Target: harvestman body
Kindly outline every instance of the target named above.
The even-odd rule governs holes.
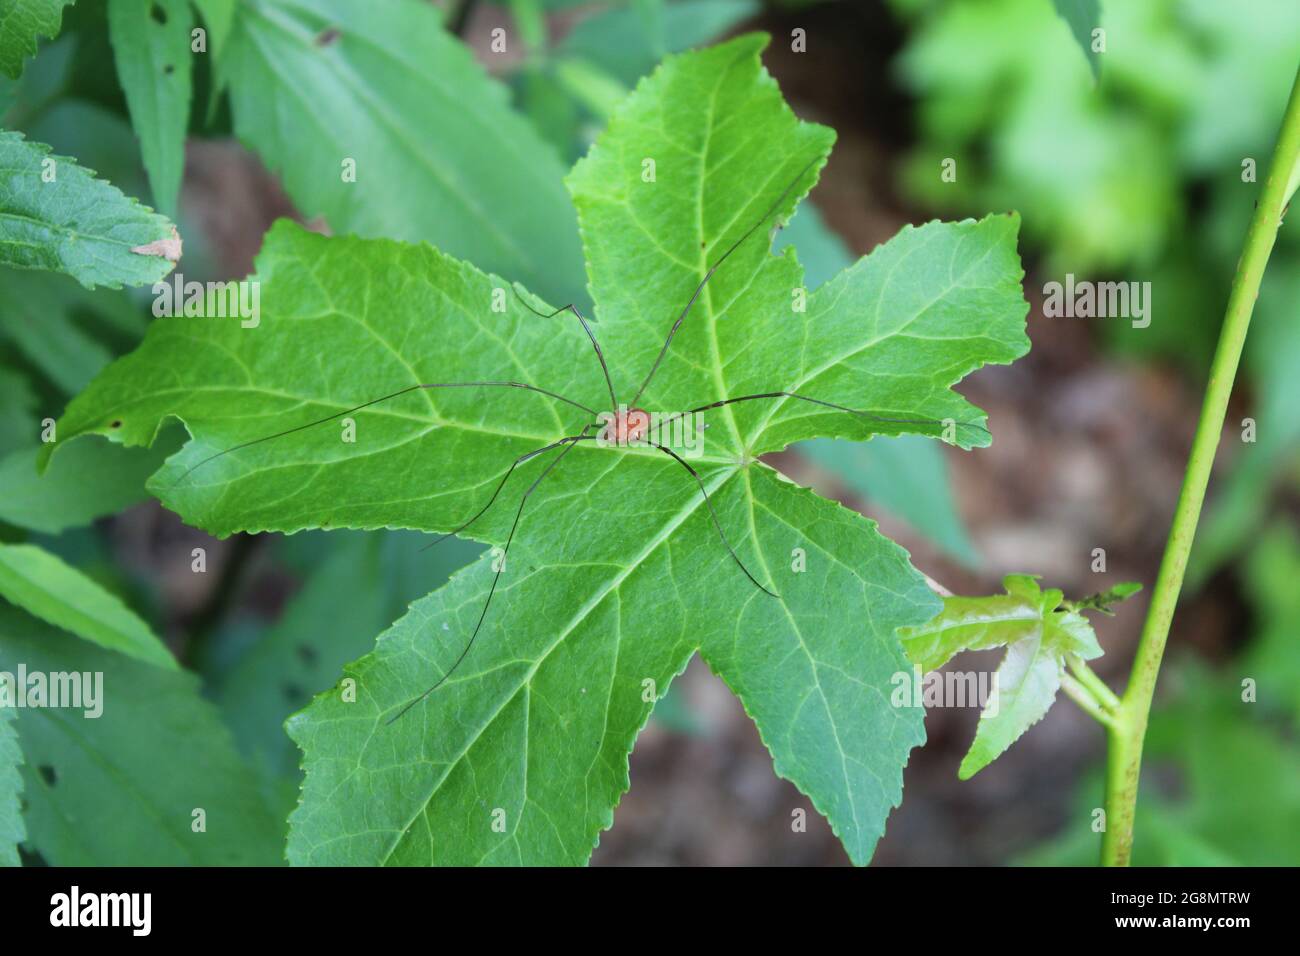
[[[577,434],[567,436],[517,457],[503,475],[486,504],[462,524],[425,546],[429,548],[468,528],[491,508],[516,468],[539,455],[557,452],[523,493],[479,617],[472,634],[455,662],[429,689],[403,706],[387,723],[391,724],[434,693],[458,668],[472,648],[488,612],[512,542],[529,497],[577,444],[592,441],[621,448],[631,444],[655,448],[680,464],[696,482],[721,541],[734,562],[754,586],[778,601],[779,596],[756,579],[730,545],[700,475],[685,459],[667,445],[650,440],[650,415],[637,405],[656,374],[676,334],[715,271],[772,216],[816,160],[804,167],[759,219],[710,266],[672,326],[645,379],[629,404],[620,405],[599,343],[587,320],[573,303],[543,314],[519,298],[527,310],[542,318],[551,318],[567,311],[574,315],[591,343],[608,390],[611,411],[605,414],[557,393],[530,384],[510,381],[482,381],[415,384],[336,413],[286,430],[235,445],[198,462],[183,474],[177,485],[198,468],[231,452],[320,425],[419,389],[514,388],[532,391],[579,409],[602,421],[588,424]],[[940,420],[884,418],[830,402],[784,390],[724,398],[666,417],[665,422],[741,402],[789,398],[883,423],[943,425]],[[987,432],[983,426],[972,423],[962,424]]]

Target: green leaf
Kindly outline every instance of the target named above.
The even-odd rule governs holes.
[[[799,452],[820,467],[830,471],[848,487],[902,520],[962,563],[973,566],[980,562],[958,512],[943,451],[919,436],[881,437],[864,444],[817,440],[796,445]],[[778,250],[794,245],[805,270],[805,282],[810,289],[818,287],[854,261],[842,240],[825,225],[813,203],[804,203],[778,236],[773,248]]]
[[[1090,625],[1078,610],[1062,608],[1063,594],[1054,588],[1043,592],[1033,576],[1012,574],[1004,578],[1005,595],[945,598],[943,611],[924,626],[901,629],[900,636],[910,660],[923,672],[933,671],[962,651],[1007,647],[1006,654],[996,673],[996,691],[981,717],[973,744],[958,770],[959,777],[966,780],[995,759],[1048,711],[1056,696],[1068,654],[1087,661],[1103,654]],[[1122,585],[1112,593],[1136,590],[1135,585]]]
[[[790,485],[766,468],[755,467],[745,494],[730,484],[718,507],[725,527],[756,521],[758,561],[786,560],[796,542],[809,550],[809,571],[800,575],[779,570],[783,604],[775,613],[734,568],[722,571],[707,519],[688,489],[672,496],[666,526],[621,542],[588,542],[587,561],[612,564],[594,575],[589,568],[543,563],[531,547],[508,559],[527,571],[512,588],[471,663],[422,709],[385,728],[384,721],[450,665],[481,606],[489,578],[490,555],[423,600],[379,639],[376,651],[344,670],[358,684],[358,702],[348,703],[339,687],[290,720],[290,733],[305,752],[308,775],[301,806],[291,819],[289,858],[296,864],[585,862],[599,831],[611,825],[613,805],[628,786],[627,753],[653,707],[644,694],[661,695],[697,649],[740,697],[774,755],[777,772],[795,781],[831,821],[853,861],[865,863],[901,788],[901,766],[922,737],[919,712],[891,707],[886,695],[863,689],[884,687],[906,664],[888,628],[894,620],[920,620],[933,613],[933,599],[906,562],[903,552],[876,534],[868,522]],[[595,499],[632,488],[627,478],[575,502],[551,520],[557,529],[590,513]],[[493,829],[497,809],[504,811],[505,833]],[[717,607],[735,609],[720,620]]]
[[[562,188],[560,163],[529,124],[509,107],[506,89],[485,74],[466,47],[443,31],[432,5],[406,0],[376,0],[365,5],[346,0],[251,0],[241,4],[224,61],[238,136],[283,176],[286,189],[305,217],[324,216],[333,232],[434,242],[445,251],[525,284],[562,304],[582,295],[582,264],[570,201]],[[344,160],[355,160],[355,182],[343,181]]]
[[[0,544],[0,593],[5,599],[47,622],[103,647],[167,669],[177,669],[175,659],[147,625],[115,596],[56,556],[35,545],[23,544]]]
[[[1064,602],[1064,608],[1071,610],[1091,610],[1112,615],[1114,605],[1120,603],[1139,592],[1143,587],[1137,582],[1123,582],[1104,591],[1078,599]]]
[[[91,292],[68,277],[52,273],[2,268],[0,272],[0,337],[6,338],[23,357],[61,391],[70,395],[82,390],[112,359],[119,340],[134,345],[143,334],[146,323],[138,308],[132,304],[125,291],[100,289]]]
[[[167,215],[174,216],[184,165],[184,141],[190,113],[192,65],[190,46],[193,17],[189,0],[108,0],[108,26],[118,73],[141,149],[156,204]]]
[[[52,38],[58,35],[61,28],[63,9],[74,0],[0,0],[0,72],[14,80],[21,74],[25,60],[36,53],[38,38]]]
[[[1092,30],[1101,27],[1101,7],[1100,0],[1051,0],[1057,13],[1068,26],[1072,35],[1087,60],[1095,81],[1100,81],[1101,68],[1100,55],[1093,50]]]
[[[296,776],[300,756],[282,729],[287,716],[310,702],[312,694],[331,684],[344,664],[371,649],[374,635],[402,614],[408,604],[445,580],[480,549],[452,538],[430,553],[420,553],[421,536],[394,532],[377,534],[334,532],[313,536],[324,557],[276,622],[218,682],[214,696],[243,751],[260,759],[276,774]]]
[[[208,49],[210,54],[214,59],[219,58],[234,26],[236,0],[194,0],[194,4],[203,19],[206,28],[209,34]]]
[[[34,442],[39,434],[36,413],[37,398],[27,377],[0,365],[0,407],[5,408],[5,414],[0,417],[0,454],[6,454]]]
[[[38,471],[39,446],[20,449],[0,459],[0,487],[4,487],[4,496],[0,500],[0,519],[13,525],[46,534],[57,534],[69,528],[86,526],[98,518],[117,513],[147,498],[145,482],[180,445],[176,440],[161,441],[151,449],[130,449],[99,440],[87,440],[74,443],[56,459],[43,474]],[[88,474],[96,477],[87,482]]]
[[[0,867],[20,866],[17,847],[26,840],[26,832],[21,815],[22,780],[20,768],[24,758],[12,723],[16,711],[9,707],[0,707]]]
[[[1300,535],[1290,522],[1275,522],[1268,530],[1259,535],[1244,565],[1243,585],[1250,600],[1257,632],[1243,661],[1242,673],[1256,682],[1258,699],[1264,711],[1289,713],[1296,729],[1300,729],[1300,645],[1295,639],[1295,622],[1300,615],[1300,595],[1293,583],[1300,578]]]
[[[596,66],[579,59],[557,61],[554,68],[556,80],[569,95],[597,117],[606,118],[615,111],[629,91],[620,81]]]
[[[723,34],[758,11],[758,4],[750,0],[680,0],[680,2],[614,6],[583,19],[571,30],[559,46],[560,54],[582,59],[632,87],[664,54],[702,45]]]
[[[774,756],[775,769],[811,796],[856,862],[865,864],[901,791],[902,766],[923,735],[921,712],[891,706],[886,690],[907,661],[894,631],[932,618],[939,604],[901,550],[864,518],[792,485],[755,456],[813,436],[937,431],[930,419],[983,420],[947,386],[986,362],[1009,361],[1027,348],[1014,218],[910,228],[809,296],[807,314],[789,311],[803,275],[793,249],[772,257],[761,228],[713,275],[643,401],[665,413],[780,386],[894,418],[889,421],[753,401],[710,416],[696,468],[712,506],[680,464],[653,449],[577,443],[529,499],[484,628],[453,679],[395,725],[386,722],[464,652],[492,582],[491,554],[412,607],[338,685],[288,723],[308,773],[288,844],[292,862],[584,862],[627,784],[627,756],[654,703],[697,651],[739,696]],[[84,432],[147,445],[165,419],[179,417],[194,438],[149,484],[168,507],[212,533],[350,527],[452,531],[483,506],[513,458],[582,429],[590,414],[521,389],[423,389],[357,410],[356,406],[419,382],[527,381],[597,409],[609,398],[589,342],[570,315],[538,318],[495,277],[425,246],[317,235],[281,222],[267,236],[257,262],[263,317],[255,330],[234,320],[166,318],[153,322],[141,347],[106,370],[63,416],[59,445]],[[771,209],[787,218],[830,146],[830,131],[797,121],[758,61],[764,38],[753,36],[671,59],[637,89],[569,181],[580,211],[603,349],[620,396],[630,401],[676,316],[713,261]],[[500,548],[509,538],[520,495],[555,459],[543,455],[520,466],[503,495],[465,534]],[[756,589],[720,543],[714,515],[740,558],[780,599]],[[656,180],[643,181],[644,158],[657,158]],[[971,429],[958,442],[987,443],[987,433]]]
[[[878,437],[866,444],[819,439],[799,445],[799,451],[816,465],[834,473],[850,489],[866,497],[868,501],[899,517],[954,558],[969,566],[977,566],[980,560],[966,532],[950,490],[948,469],[941,449],[920,436]]]
[[[20,133],[0,130],[0,164],[8,173],[0,187],[0,264],[23,268],[48,270],[70,274],[86,287],[150,284],[169,273],[180,253],[174,227],[166,220],[66,158],[52,156],[45,145],[26,141]],[[51,171],[55,180],[46,181]]]
[[[82,709],[27,707],[18,711],[17,730],[26,762],[23,772],[28,807],[25,816],[29,845],[54,866],[272,865],[280,861],[281,825],[267,812],[254,779],[239,758],[213,706],[201,698],[193,675],[152,666],[74,639],[12,609],[0,606],[0,669],[14,674],[21,663],[28,673],[102,674],[99,717],[87,717]],[[206,831],[197,831],[195,810],[204,810]]]
[[[743,457],[782,449],[794,441],[814,437],[867,438],[874,434],[943,433],[939,420],[952,419],[962,448],[989,444],[983,415],[948,387],[986,362],[1008,363],[1027,351],[1016,216],[993,216],[982,220],[909,227],[807,296],[806,312],[794,311],[794,293],[805,285],[795,256],[772,257],[762,242],[743,243],[708,284],[644,396],[649,408],[685,409],[699,404],[699,396],[754,394],[781,388],[868,412],[875,418],[852,416],[788,399],[727,406],[709,438],[726,453]],[[756,41],[750,36],[671,62],[644,83],[569,177],[586,243],[589,279],[613,375],[626,382],[639,382],[659,351],[673,303],[685,303],[711,263],[775,203],[777,220],[787,219],[831,146],[832,131],[794,119],[774,83],[754,76]],[[638,124],[671,123],[675,136],[647,138]],[[656,182],[643,182],[644,159],[655,160]],[[754,349],[755,342],[796,342],[798,347]],[[758,159],[752,155],[764,135],[770,137]],[[693,106],[705,94],[708,109]]]

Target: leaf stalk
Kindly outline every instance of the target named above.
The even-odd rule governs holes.
[[[1113,733],[1117,728],[1116,722],[1112,716],[1083,684],[1068,674],[1063,674],[1061,680],[1061,688],[1083,711],[1096,720]]]

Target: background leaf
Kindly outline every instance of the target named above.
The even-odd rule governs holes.
[[[20,661],[31,672],[102,672],[104,709],[99,718],[85,719],[80,711],[33,707],[19,711],[17,728],[26,763],[22,770],[28,806],[25,816],[29,845],[51,866],[128,865],[272,865],[279,862],[280,826],[267,810],[255,779],[239,759],[212,705],[200,698],[193,676],[143,663],[60,633],[15,610],[0,606],[0,666],[12,673]],[[206,810],[206,832],[194,832],[194,809]]]
[[[1099,80],[1101,73],[1100,55],[1093,50],[1092,30],[1101,26],[1101,7],[1100,0],[1051,0],[1059,16],[1067,23],[1071,33],[1088,62],[1095,80]]]
[[[129,299],[124,291],[100,289],[92,292],[66,276],[5,268],[0,274],[0,332],[21,356],[61,391],[69,396],[83,389],[98,372],[110,362],[121,345],[134,345],[142,335],[146,324],[140,310]]]
[[[751,0],[684,0],[670,3],[657,2],[616,5],[581,20],[559,45],[557,53],[562,56],[578,58],[594,65],[631,87],[666,55],[702,45],[731,29],[757,12],[759,5]]]
[[[241,4],[225,58],[237,134],[283,177],[285,188],[306,217],[323,216],[333,231],[432,242],[445,251],[524,284],[563,305],[583,296],[582,262],[570,203],[562,188],[560,163],[524,120],[509,108],[505,89],[487,76],[466,48],[444,32],[431,5],[403,0],[379,0],[361,7],[349,0],[254,0]],[[356,182],[342,182],[343,160],[356,160]],[[321,122],[326,103],[330,121]]]
[[[242,751],[263,762],[274,773],[297,780],[301,755],[282,730],[287,716],[309,703],[312,693],[331,682],[344,664],[371,649],[374,635],[397,619],[410,603],[447,579],[453,570],[465,564],[480,550],[477,546],[453,538],[425,554],[419,549],[428,541],[419,535],[397,532],[370,534],[339,532],[305,534],[324,555],[274,625],[216,681],[215,697]]]
[[[8,413],[0,417],[0,453],[7,453],[31,443],[36,439],[39,429],[34,412],[37,400],[29,382],[25,377],[9,369],[0,367],[0,402]]]
[[[220,57],[234,24],[236,0],[194,0],[194,4],[203,18],[204,24],[209,33],[209,41],[208,48],[214,59]]]
[[[9,707],[0,707],[0,867],[9,867],[21,865],[16,847],[26,839],[26,833],[21,814],[22,780],[20,772],[23,757],[13,725],[15,710]]]
[[[180,445],[176,434],[148,449],[125,448],[100,440],[77,441],[61,454],[43,474],[38,471],[39,446],[20,449],[0,459],[0,484],[6,491],[0,502],[0,519],[16,526],[47,534],[56,534],[71,527],[82,527],[101,517],[117,513],[147,498],[145,482]],[[95,481],[86,480],[89,475],[95,475]]]
[[[167,221],[68,159],[51,156],[47,146],[27,141],[18,132],[0,131],[0,165],[10,172],[0,187],[0,264],[61,272],[73,276],[86,287],[150,284],[168,273],[175,263],[160,253],[132,251],[171,239],[175,231]],[[43,159],[54,160],[57,179],[53,182],[42,181]]]
[[[113,595],[56,556],[35,545],[0,544],[0,592],[7,600],[46,621],[103,647],[167,669],[177,669],[177,664],[172,655],[142,620]]]
[[[12,78],[17,78],[22,73],[24,61],[36,53],[38,39],[56,37],[61,27],[63,9],[74,0],[0,0],[0,72]]]
[[[191,104],[191,30],[194,22],[189,0],[108,0],[108,25],[120,82],[124,91],[157,206],[169,216],[174,216],[184,163],[184,142]]]

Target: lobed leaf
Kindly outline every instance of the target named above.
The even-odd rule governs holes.
[[[1121,584],[1102,595],[1076,603],[1064,602],[1061,590],[1042,590],[1033,575],[1012,574],[1004,577],[1005,594],[982,597],[947,597],[942,611],[924,626],[901,628],[899,635],[910,660],[922,673],[937,669],[961,651],[1008,648],[995,676],[995,692],[982,713],[973,744],[959,768],[958,776],[965,780],[989,764],[1047,713],[1055,698],[1068,656],[1087,661],[1103,654],[1091,626],[1079,611],[1083,609],[1102,610],[1136,592],[1140,587],[1131,583]]]
[[[802,269],[791,250],[773,258],[760,234],[742,243],[704,289],[644,397],[648,408],[683,410],[720,398],[785,389],[871,413],[867,419],[788,399],[725,407],[710,438],[719,455],[738,458],[779,450],[797,440],[815,437],[867,438],[875,434],[943,434],[943,419],[956,422],[955,443],[965,448],[989,443],[983,417],[948,387],[986,362],[1009,363],[1029,349],[1022,322],[1027,311],[1015,242],[1019,219],[1013,215],[960,223],[931,223],[904,231],[806,297],[806,311],[796,309],[805,286]],[[830,129],[798,121],[756,59],[766,39],[752,34],[692,55],[674,58],[642,84],[569,177],[587,252],[590,285],[613,375],[634,389],[643,381],[669,327],[712,264],[775,206],[770,219],[783,222],[809,188],[834,139]],[[654,182],[646,182],[647,161],[653,161]]]
[[[807,436],[939,431],[925,423],[869,421],[756,404],[713,415],[692,475],[652,447],[610,448],[586,441],[530,459],[511,474],[502,497],[465,534],[501,548],[522,513],[496,596],[476,642],[468,644],[494,576],[490,554],[414,605],[332,689],[288,722],[307,770],[302,801],[292,818],[288,854],[293,863],[584,862],[627,784],[627,754],[656,701],[697,650],[740,698],[774,757],[775,769],[811,796],[856,862],[865,864],[899,795],[906,754],[924,738],[920,710],[892,707],[884,690],[907,663],[895,629],[928,621],[939,604],[901,550],[865,519],[793,485],[753,457]],[[179,317],[156,320],[138,350],[114,363],[66,411],[55,448],[86,432],[144,445],[174,416],[193,438],[149,484],[168,507],[212,533],[350,527],[452,531],[485,506],[515,457],[577,432],[611,401],[590,344],[571,315],[537,316],[552,309],[520,288],[426,246],[316,234],[279,222],[257,258],[261,321]],[[758,60],[764,39],[752,36],[670,59],[632,94],[569,181],[580,213],[601,342],[620,399],[630,401],[672,322],[714,257],[756,227],[709,283],[645,397],[645,408],[668,411],[799,381],[818,397],[926,419],[978,414],[948,386],[984,361],[1008,361],[1027,347],[1013,216],[908,230],[811,296],[808,314],[782,316],[803,276],[793,250],[771,256],[763,212],[788,216],[830,147],[830,131],[796,121]],[[417,384],[520,381],[570,397],[586,411],[520,388],[414,388]],[[386,723],[466,652],[463,665],[441,689],[392,726]],[[720,526],[738,557],[779,599],[754,587],[718,538]],[[657,177],[643,181],[643,159],[657,157]],[[920,342],[915,360],[902,366],[907,341]],[[957,435],[962,445],[988,440],[979,432]]]
[[[905,435],[894,437],[878,437],[865,444],[826,439],[816,439],[799,445],[797,450],[814,464],[835,474],[849,488],[908,524],[961,563],[973,567],[979,565],[979,557],[963,524],[949,486],[949,471],[941,449],[922,436]]]

